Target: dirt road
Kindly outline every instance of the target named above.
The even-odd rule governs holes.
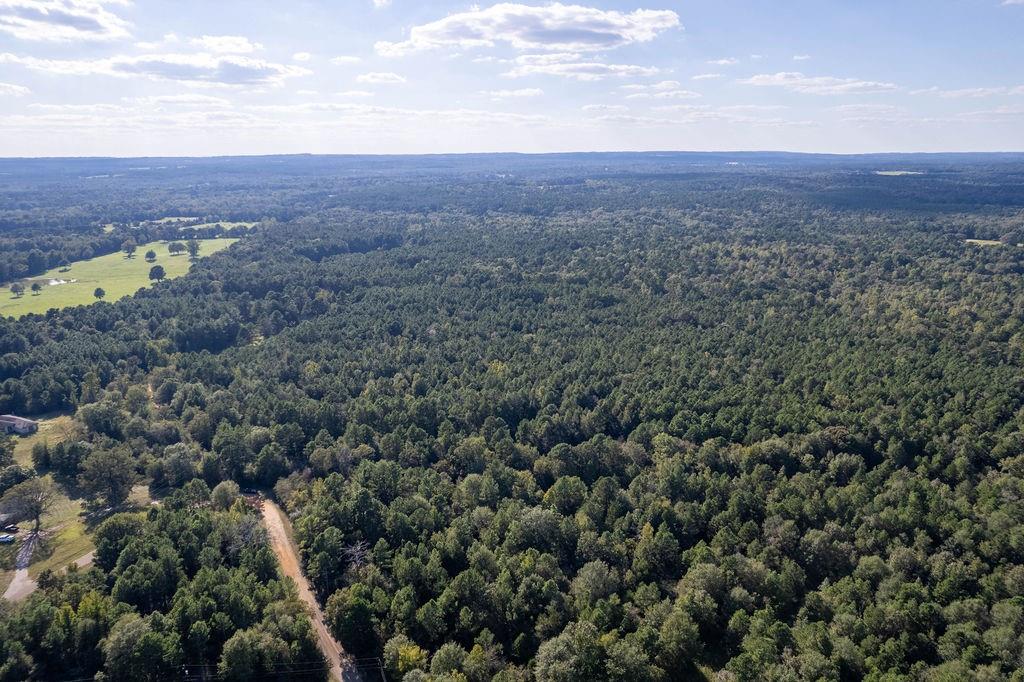
[[[17,554],[15,562],[15,576],[2,597],[10,601],[19,601],[25,598],[36,589],[36,582],[29,577],[28,570],[34,548],[38,540],[38,533],[32,533],[24,541]]]
[[[298,552],[289,535],[290,521],[282,509],[270,500],[264,500],[262,511],[264,522],[267,529],[271,545],[283,573],[293,579],[297,586],[300,599],[308,605],[312,622],[317,635],[321,651],[331,664],[331,679],[342,682],[361,682],[362,678],[358,671],[349,663],[348,657],[333,637],[325,624],[323,614],[300,567]]]
[[[33,593],[38,587],[37,582],[29,576],[28,568],[31,562],[31,556],[38,538],[35,534],[28,538],[19,551],[16,560],[16,569],[15,576],[2,597],[10,601],[21,601]],[[94,551],[91,551],[72,562],[79,568],[86,568],[92,564],[94,557]]]

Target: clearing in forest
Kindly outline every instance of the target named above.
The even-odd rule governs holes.
[[[70,436],[73,424],[71,416],[67,414],[50,413],[54,416],[33,417],[38,422],[38,430],[30,435],[17,437],[15,442],[14,457],[16,464],[32,468],[33,464],[31,456],[33,446],[40,442],[45,442],[52,446],[67,440]]]
[[[253,221],[217,221],[193,225],[189,225],[178,227],[179,231],[187,231],[210,228],[219,226],[225,229],[233,229],[238,228],[251,229],[256,223]]]
[[[60,571],[75,563],[80,569],[91,564],[95,547],[93,536],[95,529],[113,510],[87,511],[83,499],[69,497],[59,485],[60,492],[48,511],[42,518],[41,531],[37,538],[32,538],[32,522],[21,522],[17,544],[3,546],[0,556],[0,594],[14,601],[24,599],[36,589],[36,579],[45,570]],[[145,484],[135,484],[126,504],[115,511],[143,511],[154,503]],[[27,556],[27,563],[20,571],[15,571],[15,558],[26,542],[33,542],[33,546]],[[19,582],[15,587],[10,588],[13,581]]]
[[[0,316],[18,317],[31,313],[44,313],[49,309],[96,303],[95,290],[101,287],[105,292],[104,301],[115,301],[150,285],[149,272],[154,265],[161,265],[165,271],[165,279],[171,279],[186,274],[191,264],[187,254],[170,255],[167,242],[157,241],[139,245],[132,258],[127,258],[122,251],[72,263],[69,268],[55,268],[41,275],[20,281],[25,290],[21,296],[15,296],[7,285],[0,294]],[[200,258],[228,247],[238,239],[221,238],[200,240]],[[147,262],[143,255],[151,249],[157,254],[156,261]],[[38,294],[32,291],[33,282],[42,285]]]

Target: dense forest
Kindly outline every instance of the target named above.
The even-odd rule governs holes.
[[[116,160],[26,162],[17,179],[0,180],[0,255],[33,247],[49,260],[117,247],[132,228],[163,239],[162,215],[257,221],[245,240],[194,264],[190,273],[120,300],[0,321],[0,413],[74,412],[75,438],[34,448],[32,468],[0,460],[3,500],[44,479],[87,490],[111,515],[95,529],[95,566],[41,577],[39,591],[19,605],[0,602],[0,679],[179,679],[188,665],[222,679],[292,679],[325,675],[308,617],[275,564],[258,520],[238,488],[258,488],[290,512],[304,567],[335,637],[352,656],[380,658],[388,680],[424,680],[1024,680],[1024,158],[1010,155],[833,157],[693,154],[199,160],[143,178],[119,174]],[[132,482],[146,482],[161,502],[145,512],[116,513]]]

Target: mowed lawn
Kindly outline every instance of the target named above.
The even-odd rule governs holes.
[[[172,257],[168,252],[166,241],[139,245],[133,258],[127,259],[122,251],[72,263],[70,268],[63,272],[58,267],[39,276],[24,280],[25,292],[21,297],[14,297],[7,285],[0,294],[0,316],[20,316],[31,313],[45,313],[48,309],[95,303],[94,291],[98,286],[106,291],[105,301],[115,301],[152,284],[149,278],[150,269],[157,264],[162,265],[169,280],[187,273],[191,264],[186,253]],[[234,243],[237,239],[200,239],[200,257],[208,256]],[[155,263],[147,263],[143,254],[152,249],[157,255]],[[39,281],[43,290],[37,295],[32,293],[31,284]],[[51,284],[52,281],[65,283]]]
[[[239,228],[250,229],[257,223],[252,221],[246,222],[222,221],[218,221],[216,222],[204,223],[200,224],[180,227],[179,231],[185,231],[202,229],[220,226],[226,229],[232,229]]]
[[[63,414],[52,416],[37,417],[38,425],[38,431],[32,435],[16,437],[14,453],[15,463],[31,468],[33,464],[31,456],[33,446],[40,442],[45,442],[52,446],[68,439],[71,435],[73,427],[73,422],[70,415]]]
[[[109,515],[110,511],[90,514],[85,511],[84,500],[69,498],[62,493],[42,520],[42,525],[45,530],[46,536],[38,548],[29,567],[29,576],[35,578],[44,570],[48,569],[56,571],[64,568],[95,549],[93,538],[93,528]],[[118,511],[143,511],[149,508],[152,502],[147,485],[138,484],[133,487],[126,505]],[[31,527],[30,523],[20,524],[26,531]]]

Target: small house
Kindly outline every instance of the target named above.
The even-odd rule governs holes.
[[[5,434],[14,434],[25,435],[35,433],[38,429],[38,423],[32,420],[12,415],[0,415],[0,430]]]

